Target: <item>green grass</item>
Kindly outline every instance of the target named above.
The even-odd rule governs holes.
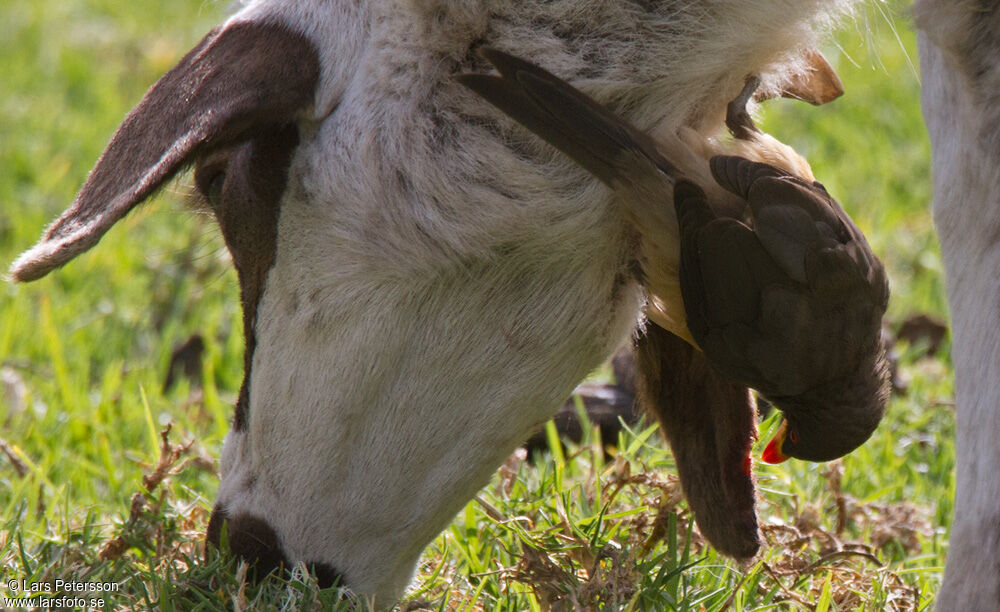
[[[182,180],[133,213],[69,268],[27,286],[0,285],[0,361],[18,390],[0,397],[3,449],[0,459],[0,595],[18,595],[2,586],[10,579],[44,582],[58,578],[113,582],[121,590],[106,595],[106,609],[314,608],[335,599],[303,578],[249,585],[229,558],[204,559],[201,538],[217,486],[215,466],[242,373],[242,338],[237,286],[214,223],[185,206],[186,183]],[[426,550],[406,606],[445,610],[537,610],[584,607],[636,610],[928,609],[942,574],[953,491],[952,374],[948,358],[922,359],[920,347],[901,346],[903,373],[911,379],[908,395],[894,398],[885,424],[866,446],[832,466],[797,462],[757,467],[762,493],[760,512],[771,545],[757,562],[744,567],[717,556],[693,530],[664,441],[650,428],[624,435],[622,454],[608,464],[589,441],[529,464],[515,458]],[[156,0],[138,4],[94,0],[6,0],[0,7],[0,258],[3,267],[37,239],[42,227],[66,206],[119,121],[144,90],[222,16],[225,6],[200,0]],[[866,21],[846,28],[827,51],[848,89],[846,97],[819,109],[788,101],[769,101],[762,126],[809,157],[817,175],[848,209],[889,267],[894,295],[888,317],[896,323],[912,313],[945,314],[941,263],[929,213],[929,148],[920,115],[913,35],[905,18],[886,19],[875,11]],[[196,332],[205,337],[208,350],[201,394],[185,382],[163,395],[161,382],[173,347]],[[171,422],[170,445],[191,444],[167,469],[172,474],[150,493],[142,483],[161,459],[160,429]],[[762,425],[762,440],[776,423]]]

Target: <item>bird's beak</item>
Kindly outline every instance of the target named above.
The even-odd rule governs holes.
[[[773,464],[777,464],[786,461],[789,457],[782,452],[782,447],[787,434],[788,424],[787,420],[783,420],[779,427],[778,431],[766,447],[761,456],[761,460],[766,463]]]

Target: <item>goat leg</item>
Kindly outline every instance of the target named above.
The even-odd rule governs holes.
[[[723,379],[709,364],[703,353],[657,325],[649,325],[636,342],[635,355],[639,396],[644,408],[656,416],[673,452],[684,492],[702,533],[719,551],[739,559],[751,558],[757,551],[761,543],[755,504],[755,487],[751,468],[750,449],[757,436],[753,403],[748,388]]]

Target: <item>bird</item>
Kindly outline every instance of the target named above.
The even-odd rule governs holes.
[[[888,275],[854,222],[814,177],[808,163],[790,147],[757,129],[745,109],[758,80],[751,75],[740,95],[729,104],[726,123],[734,137],[728,144],[712,141],[687,128],[653,138],[565,81],[529,61],[486,46],[479,52],[500,74],[466,73],[457,77],[461,83],[569,157],[610,188],[625,217],[639,235],[642,280],[648,294],[647,318],[700,350],[724,379],[753,388],[781,411],[784,419],[760,458],[773,464],[791,458],[820,462],[842,457],[866,442],[884,415],[889,393],[888,369],[879,329],[889,299]]]

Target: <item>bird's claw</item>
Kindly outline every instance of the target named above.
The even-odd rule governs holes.
[[[741,140],[751,140],[755,134],[760,134],[761,130],[757,127],[747,110],[747,105],[760,85],[760,78],[756,75],[749,75],[744,86],[739,95],[728,103],[725,123],[734,137]]]

